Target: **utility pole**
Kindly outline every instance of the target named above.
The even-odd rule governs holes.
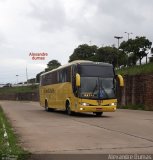
[[[123,32],[126,33],[128,36],[128,41],[129,39],[130,34],[134,34],[131,32]]]
[[[118,36],[114,36],[114,39],[115,37],[118,41],[118,50],[119,48],[119,40],[123,38],[124,37]]]
[[[119,55],[119,47],[120,43],[119,45],[119,40],[123,38],[124,37],[118,36],[114,36],[114,39],[115,37],[118,41],[118,53]],[[118,55],[117,56],[117,68],[118,66]]]

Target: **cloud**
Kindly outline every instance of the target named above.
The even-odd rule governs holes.
[[[36,1],[31,1],[30,6],[31,4],[31,10],[29,14],[31,16],[41,22],[41,30],[47,32],[45,31],[49,31],[53,32],[57,30],[62,30],[64,27],[66,23],[66,17],[64,8],[61,3],[60,0],[57,0],[45,1],[45,4],[43,0],[39,0],[38,2]]]
[[[0,32],[0,47],[1,47],[7,43],[7,42],[6,38],[2,32]]]
[[[31,4],[32,10],[30,13],[31,16],[36,19],[40,21],[41,30],[46,32],[51,33],[58,31],[58,33],[63,32],[67,30],[71,30],[76,37],[78,41],[87,43],[91,40],[93,43],[97,43],[98,45],[105,44],[110,45],[115,42],[113,38],[115,34],[121,34],[123,37],[125,31],[130,32],[136,32],[135,34],[142,34],[141,32],[137,32],[137,28],[142,26],[142,31],[144,25],[146,22],[152,24],[150,20],[149,15],[152,9],[151,5],[152,1],[148,3],[144,0],[137,0],[133,1],[131,0],[127,1],[119,0],[114,1],[110,0],[96,0],[92,1],[84,0],[80,1],[72,0],[66,1],[68,0],[48,0],[44,5],[44,1],[39,0],[39,3],[34,3],[34,0]]]
[[[26,81],[26,67],[28,72],[28,77],[31,78],[35,77],[35,75],[46,68],[46,65],[37,63],[32,63],[32,62],[27,64],[27,61],[23,59],[16,58],[12,59],[14,58],[2,58],[0,66],[0,70],[1,76],[0,83],[4,83],[8,82],[12,83],[16,83],[16,75],[19,75],[19,77],[18,77],[20,82],[22,82]]]
[[[140,26],[144,24],[145,20],[145,16],[141,13],[143,9],[141,8],[141,4],[139,5],[138,1],[134,3],[132,2],[134,1],[128,1],[128,2],[121,0],[114,1],[106,0],[100,1],[102,0],[95,0],[94,2],[90,3],[84,3],[84,7],[83,5],[79,12],[80,20],[79,17],[75,17],[71,23],[71,25],[76,31],[78,37],[79,35],[80,39],[90,39],[96,42],[100,41],[106,43],[111,43],[113,38],[114,34],[122,34],[126,31],[131,31],[135,30]],[[84,10],[82,9],[85,8]],[[145,12],[144,10],[143,13]]]
[[[4,2],[8,0],[6,0],[0,0],[0,2]]]
[[[153,37],[152,33],[153,23],[152,19],[153,1],[151,0],[127,0],[75,0],[21,0],[23,1],[15,0],[0,0],[0,54],[2,63],[0,63],[0,73],[3,75],[0,81],[11,81],[15,74],[20,74],[24,73],[26,64],[29,66],[29,77],[33,77],[45,68],[44,66],[52,59],[56,59],[63,64],[67,63],[70,56],[78,45],[90,42],[99,46],[117,44],[117,40],[113,38],[116,35],[125,37],[121,40],[127,40],[127,35],[123,32],[133,32],[132,38],[136,36],[146,36],[149,40],[153,41]],[[48,56],[45,61],[32,61],[29,56],[29,52],[47,52]]]

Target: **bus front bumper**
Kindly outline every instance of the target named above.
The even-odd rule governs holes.
[[[116,111],[116,106],[80,106],[78,110],[78,112],[112,112]]]

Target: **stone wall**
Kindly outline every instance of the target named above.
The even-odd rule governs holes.
[[[39,101],[39,93],[37,92],[29,92],[27,93],[15,93],[17,94],[14,93],[0,94],[0,100],[16,100],[23,101],[21,100],[26,101]]]
[[[143,104],[144,105],[146,110],[153,110],[153,74],[141,75],[127,76],[129,75],[124,76],[125,86],[123,88],[119,88],[118,86],[118,99],[119,105],[125,106],[130,104],[135,105]]]

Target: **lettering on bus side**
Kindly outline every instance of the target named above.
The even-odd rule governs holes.
[[[51,89],[46,89],[45,88],[44,93],[53,93],[51,94],[55,93],[55,91],[52,87]]]

